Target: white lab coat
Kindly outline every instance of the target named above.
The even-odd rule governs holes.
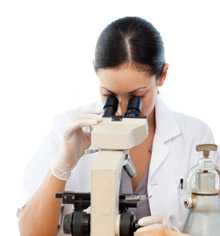
[[[194,150],[197,144],[214,143],[213,137],[212,133],[207,125],[198,119],[174,112],[169,109],[158,95],[156,103],[156,131],[154,139],[151,161],[149,169],[148,188],[148,193],[150,197],[149,202],[151,211],[151,215],[163,216],[169,218],[173,224],[181,230],[187,215],[187,211],[184,207],[181,196],[180,185],[180,178],[186,179],[187,175],[192,167],[196,164],[201,155]],[[77,116],[83,113],[101,113],[102,109],[101,102],[98,102],[69,111],[57,116],[54,123],[54,128],[44,142],[39,150],[27,166],[24,178],[24,183],[23,196],[21,200],[21,206],[25,203],[30,196],[36,191],[49,169],[51,163],[56,157],[59,144],[62,140],[62,136],[65,130]],[[97,154],[93,153],[84,155],[73,170],[69,180],[67,181],[65,189],[71,191],[90,192],[90,172],[92,164]],[[64,214],[71,212],[71,208],[66,206],[64,210]],[[58,235],[63,235],[61,231]]]

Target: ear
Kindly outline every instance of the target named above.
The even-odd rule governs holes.
[[[157,86],[162,86],[163,85],[165,80],[166,80],[168,68],[169,68],[169,64],[165,63],[163,67],[163,70],[159,79],[157,79]]]

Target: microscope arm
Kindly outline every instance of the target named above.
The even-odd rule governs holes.
[[[91,236],[112,236],[119,235],[119,208],[118,210],[119,202],[119,188],[120,184],[121,170],[123,166],[125,156],[124,151],[108,151],[102,150],[97,153],[97,157],[94,164],[93,163],[91,181],[92,181],[91,190]]]

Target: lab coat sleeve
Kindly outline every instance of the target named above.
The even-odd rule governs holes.
[[[39,187],[41,183],[42,183],[48,172],[51,164],[51,161],[55,159],[58,152],[59,142],[57,135],[52,131],[43,139],[43,140],[40,146],[36,152],[26,166],[23,176],[23,180],[19,203],[19,208],[23,207],[28,200],[35,192]]]
[[[78,106],[77,108],[66,111],[59,114],[54,117],[52,128],[48,135],[44,138],[38,149],[30,160],[27,164],[23,176],[23,180],[22,187],[19,194],[17,202],[17,217],[19,217],[19,214],[26,203],[33,195],[41,185],[49,171],[52,163],[58,157],[59,149],[60,145],[63,140],[63,135],[67,128],[71,126],[74,120],[78,118],[83,114],[93,113],[94,114],[102,114],[103,110],[102,108],[103,106],[102,102],[99,100],[83,106]],[[90,188],[88,178],[89,177],[85,178],[85,174],[82,177],[82,172],[88,175],[89,171],[85,171],[89,169],[89,165],[90,162],[86,154],[85,157],[80,159],[77,165],[72,172],[72,178],[66,184],[66,188],[72,188],[81,191],[85,190],[86,191]],[[87,169],[84,168],[87,167]]]
[[[85,106],[80,106],[72,110],[66,111],[62,113],[58,114],[54,117],[52,128],[48,135],[44,138],[38,149],[26,166],[23,177],[23,184],[20,195],[20,199],[18,201],[18,207],[17,216],[19,215],[19,211],[32,196],[36,191],[39,187],[45,178],[49,171],[51,165],[55,158],[58,158],[59,149],[60,145],[63,140],[63,135],[67,128],[71,126],[74,120],[78,118],[81,114],[93,113],[100,114],[100,101],[98,102],[92,103]],[[79,176],[78,172],[81,165],[78,165],[73,174],[74,174],[75,183],[78,183],[77,178]]]
[[[43,138],[41,143],[31,159],[28,162],[25,168],[23,175],[22,186],[20,191],[18,203],[17,216],[18,216],[21,209],[25,204],[29,200],[39,187],[45,178],[49,171],[51,165],[54,159],[58,157],[58,151],[60,144],[62,140],[63,132],[63,118],[61,114],[58,115],[53,118],[53,124],[50,132],[45,136]]]

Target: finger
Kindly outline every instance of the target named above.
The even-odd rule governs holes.
[[[83,127],[95,125],[101,122],[101,120],[93,119],[88,119],[90,120],[86,119],[88,120],[79,120],[76,124],[75,123],[73,127],[70,127],[64,135],[66,138],[70,138],[76,130]]]
[[[139,218],[138,224],[141,226],[147,226],[153,224],[159,223],[160,224],[164,224],[164,220],[165,221],[163,217],[153,216],[146,216],[148,217],[144,217],[140,219]]]
[[[82,128],[83,132],[86,134],[91,134],[92,128],[91,126],[85,126],[83,127]]]
[[[188,234],[182,233],[179,231],[180,232],[176,232],[172,230],[167,229],[165,230],[166,234],[166,235],[173,236],[191,236]]]
[[[93,126],[91,125],[95,125],[101,122],[103,120],[97,119],[89,119],[85,120],[79,120],[79,121],[75,126],[75,128],[88,127]]]
[[[143,231],[147,232],[146,231],[160,230],[164,229],[163,225],[161,224],[155,224],[151,225],[139,228],[136,232],[145,232]]]
[[[93,113],[95,114],[91,113],[86,113],[88,114],[81,114],[79,118],[82,119],[99,119],[97,120],[102,119],[103,119],[101,115],[102,114],[97,114]]]

